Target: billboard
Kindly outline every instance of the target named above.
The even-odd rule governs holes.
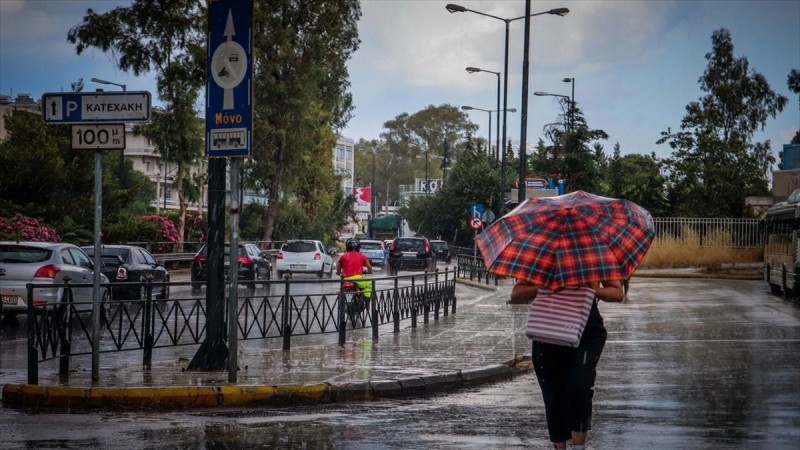
[[[357,213],[371,213],[371,186],[365,187],[354,187],[354,211]]]

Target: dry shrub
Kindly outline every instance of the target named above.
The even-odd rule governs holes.
[[[642,263],[644,265],[670,265],[674,266],[689,265],[710,265],[728,263],[751,262],[760,262],[763,258],[763,249],[753,248],[739,248],[733,247],[730,233],[722,231],[715,231],[708,234],[702,241],[697,232],[690,227],[683,227],[680,236],[665,235],[656,237]]]

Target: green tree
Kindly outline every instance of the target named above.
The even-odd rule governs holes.
[[[195,0],[174,0],[167,2],[156,0],[135,0],[130,6],[116,8],[101,15],[88,8],[82,23],[72,28],[67,35],[67,40],[74,45],[78,54],[93,47],[117,56],[116,64],[121,70],[138,75],[153,71],[156,77],[159,96],[165,103],[164,110],[155,114],[152,123],[141,127],[139,131],[153,141],[163,161],[176,167],[175,175],[180,207],[178,226],[181,242],[184,234],[186,214],[187,190],[191,191],[192,177],[188,167],[202,157],[203,131],[198,121],[195,106],[199,91],[205,84],[206,41],[204,32],[206,12],[203,2]]]
[[[796,94],[800,94],[800,70],[796,69],[792,69],[788,76],[787,83],[790,91]],[[791,142],[793,144],[800,144],[800,128],[796,133]]]
[[[666,198],[666,177],[661,173],[662,165],[653,152],[649,156],[637,154],[628,154],[621,157],[619,144],[617,143],[610,161],[606,178],[608,182],[608,191],[604,193],[611,197],[618,198],[623,198],[634,202],[648,210],[654,217],[661,217],[670,215],[670,208]]]
[[[468,136],[461,156],[455,163],[443,188],[432,195],[413,198],[401,211],[401,215],[408,221],[410,227],[419,234],[431,237],[440,237],[466,246],[470,245],[475,233],[468,227],[469,210],[471,203],[479,203],[488,207],[500,196],[499,174],[484,151],[476,150],[472,140]]]
[[[268,198],[264,221],[263,239],[268,240],[273,236],[280,205],[295,201],[291,209],[291,221],[296,222],[298,214],[315,229],[331,234],[333,229],[329,216],[315,214],[316,208],[331,214],[335,209],[336,191],[341,191],[329,162],[336,140],[335,131],[341,128],[349,118],[352,107],[346,62],[359,45],[357,22],[361,14],[358,0],[334,0],[323,2],[312,2],[297,0],[256,1],[254,15],[254,158],[245,164],[245,184],[266,193]]]
[[[603,129],[590,129],[581,110],[573,106],[570,111],[571,122],[568,129],[562,120],[544,127],[545,136],[552,142],[547,146],[542,140],[538,143],[535,158],[528,158],[528,172],[555,179],[564,179],[567,192],[579,190],[595,193],[602,191],[603,180],[602,174],[606,159],[602,145],[597,141],[608,139],[608,135]],[[569,104],[569,99],[560,100]]]
[[[478,128],[463,111],[452,105],[445,104],[438,106],[431,105],[413,114],[403,113],[384,123],[381,137],[384,145],[393,157],[403,159],[414,168],[412,179],[401,180],[407,184],[413,183],[413,177],[425,179],[426,165],[428,179],[442,178],[443,174],[441,162],[443,156],[443,141],[450,143],[448,158],[456,162],[460,159],[467,136],[475,132]]]
[[[47,125],[42,120],[41,115],[23,111],[16,111],[5,119],[9,137],[0,143],[0,164],[3,181],[0,185],[0,214],[8,216],[18,213],[42,219],[58,230],[64,241],[79,243],[91,242],[93,234],[94,208],[94,152],[71,150],[69,127],[61,125]],[[122,160],[122,152],[104,152],[102,177],[103,183],[103,224],[113,223],[126,214],[136,213],[140,214],[148,210],[149,199],[151,194],[149,180],[143,175],[133,170],[130,162]]]
[[[746,57],[735,57],[732,39],[729,30],[721,29],[712,34],[712,51],[704,56],[709,64],[699,80],[701,90],[708,94],[686,106],[686,113],[681,123],[681,131],[674,133],[669,129],[663,133],[657,144],[668,143],[673,150],[672,158],[665,161],[669,169],[669,202],[678,207],[675,214],[693,217],[741,217],[744,209],[744,199],[748,196],[769,194],[768,183],[764,176],[765,157],[769,154],[769,140],[759,145],[753,142],[753,134],[764,127],[767,120],[782,111],[788,99],[774,92],[763,75],[751,69]]]

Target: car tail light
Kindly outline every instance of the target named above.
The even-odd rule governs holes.
[[[276,257],[276,259],[283,259],[283,255],[282,252],[279,252]]]
[[[207,260],[207,256],[198,254],[193,258],[193,262],[203,262]]]
[[[120,281],[125,280],[127,280],[127,272],[126,268],[123,267],[119,267],[117,271],[116,279]]]
[[[55,279],[57,274],[57,273],[61,271],[60,267],[51,264],[51,265],[42,266],[34,273],[34,278],[46,278]]]
[[[319,253],[315,253],[314,258],[315,261],[321,259],[321,254]]]
[[[424,241],[424,245],[425,251],[426,253],[430,252],[430,248],[428,240]]]
[[[247,256],[239,256],[237,259],[238,263],[241,265],[248,265],[252,264],[252,259]]]

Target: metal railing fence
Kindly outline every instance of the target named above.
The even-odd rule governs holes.
[[[238,340],[281,338],[283,350],[289,350],[292,337],[325,333],[339,333],[339,344],[344,345],[347,329],[371,327],[373,338],[377,338],[379,326],[392,323],[395,332],[400,332],[400,321],[410,319],[412,328],[416,328],[419,315],[426,324],[432,314],[435,321],[442,315],[456,312],[455,269],[436,272],[371,279],[374,289],[368,308],[354,317],[347,315],[340,280],[271,280],[266,294],[255,290],[255,282],[240,281],[237,321]],[[146,286],[146,298],[137,300],[109,300],[101,302],[101,330],[98,353],[141,350],[143,367],[150,368],[153,349],[159,348],[200,344],[206,339],[206,296],[155,300],[152,295],[153,288],[167,283],[148,282]],[[28,299],[33,298],[33,289],[64,289],[63,302],[35,306],[29,301],[27,322],[28,330],[28,384],[38,384],[38,363],[59,358],[59,376],[64,381],[68,380],[70,356],[92,355],[91,302],[73,301],[72,288],[92,286],[88,284],[65,283],[61,285],[28,284]],[[293,294],[291,289],[304,284],[322,284],[324,294]],[[172,287],[189,286],[190,282],[168,283]],[[228,317],[226,300],[224,318]],[[113,282],[102,287],[119,285]]]

